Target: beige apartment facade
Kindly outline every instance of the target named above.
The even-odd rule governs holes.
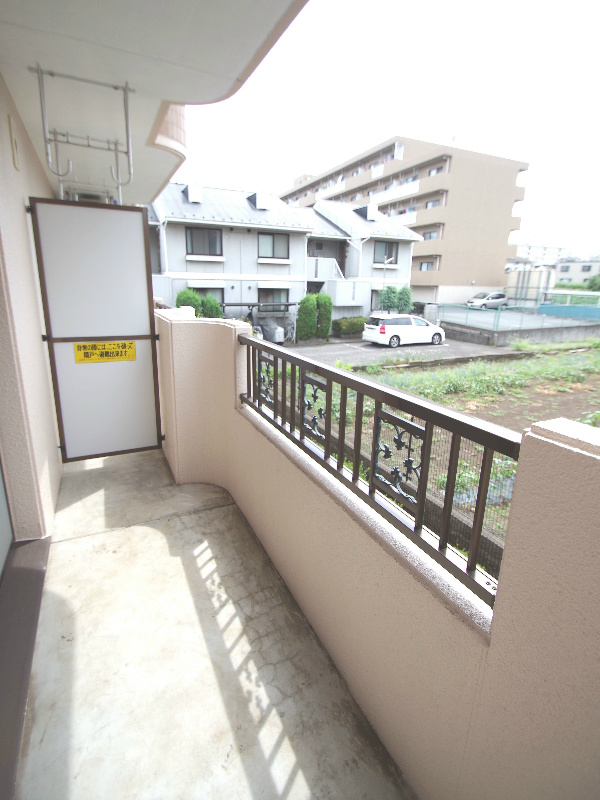
[[[280,196],[291,205],[310,206],[322,198],[355,203],[368,202],[377,205],[380,211],[390,216],[400,215],[404,224],[424,238],[414,246],[411,274],[411,283],[414,299],[423,302],[463,302],[478,291],[504,289],[506,261],[516,256],[516,246],[508,244],[510,233],[520,228],[520,219],[513,214],[514,203],[524,199],[524,188],[516,185],[518,176],[529,168],[526,163],[410,139],[395,137],[318,176],[304,175],[297,179],[293,188]]]

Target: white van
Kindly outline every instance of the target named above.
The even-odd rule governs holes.
[[[429,322],[421,317],[405,314],[398,314],[387,312],[373,312],[365,324],[362,336],[363,341],[386,345],[395,348],[402,344],[430,343],[440,345],[445,339],[445,333],[442,328]]]

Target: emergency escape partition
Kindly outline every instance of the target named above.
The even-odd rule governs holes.
[[[30,200],[50,362],[56,403],[61,451],[63,462],[157,448],[161,447],[157,360],[153,308],[147,213],[145,208],[79,203],[34,198]]]

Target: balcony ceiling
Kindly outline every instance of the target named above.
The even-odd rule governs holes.
[[[43,69],[116,85],[128,83],[135,91],[130,98],[134,178],[130,186],[123,188],[123,203],[151,202],[183,160],[183,153],[156,147],[156,137],[169,104],[201,104],[217,102],[236,92],[308,0],[257,0],[251,4],[242,0],[173,0],[168,3],[144,0],[102,0],[43,0],[4,0],[0,9],[0,69],[42,163],[46,165],[37,78],[28,68],[39,64]],[[117,139],[125,144],[122,93],[92,85],[49,77],[45,79],[49,128],[102,139]],[[62,147],[61,160],[73,160],[71,179],[114,187],[110,172],[115,155],[74,147]],[[47,170],[56,191],[59,181]]]

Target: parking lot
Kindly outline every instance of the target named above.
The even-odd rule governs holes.
[[[339,340],[333,339],[328,343],[302,345],[286,345],[296,354],[334,367],[338,362],[355,366],[364,366],[394,360],[401,362],[405,360],[416,361],[480,357],[488,355],[492,357],[497,354],[512,352],[510,348],[494,347],[454,340],[447,340],[441,345],[424,344],[406,345],[394,349],[387,346],[368,343],[360,340]]]
[[[589,324],[597,324],[597,320],[586,320],[579,318],[575,319],[550,315],[539,314],[535,306],[527,307],[491,309],[485,309],[456,305],[440,305],[439,312],[441,320],[447,323],[453,323],[486,330],[521,330],[547,328],[579,326]]]

